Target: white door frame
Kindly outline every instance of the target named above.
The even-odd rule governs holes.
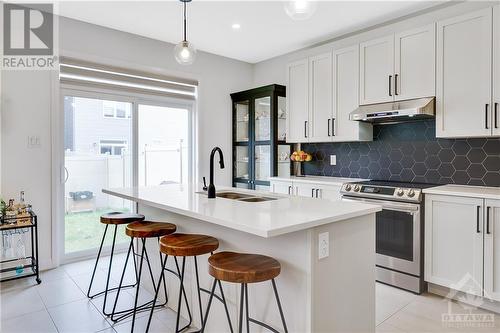
[[[95,249],[81,251],[74,254],[66,254],[64,250],[64,192],[65,181],[64,158],[64,96],[68,95],[78,97],[110,100],[131,103],[132,107],[132,157],[132,186],[138,186],[138,104],[180,108],[185,108],[189,110],[189,153],[188,178],[190,182],[196,175],[197,140],[196,129],[196,100],[185,100],[153,95],[125,93],[113,90],[68,84],[58,84],[55,90],[53,105],[54,110],[52,122],[53,129],[52,133],[53,187],[52,237],[53,241],[52,248],[53,266],[57,266],[62,263],[92,258],[96,256]],[[114,251],[126,251],[128,244],[120,244]],[[102,254],[106,255],[110,253],[110,246],[103,248]]]

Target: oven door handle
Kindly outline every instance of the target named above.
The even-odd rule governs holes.
[[[342,197],[342,201],[359,202],[374,204],[382,206],[382,208],[389,210],[412,213],[419,211],[420,208],[419,205],[413,204],[409,204],[399,203],[391,201],[381,200],[376,200],[361,198],[346,197]]]

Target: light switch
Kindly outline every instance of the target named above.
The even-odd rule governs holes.
[[[39,148],[41,146],[40,137],[38,136],[28,136],[28,148]]]
[[[330,165],[334,165],[332,166],[336,165],[336,155],[330,155]]]

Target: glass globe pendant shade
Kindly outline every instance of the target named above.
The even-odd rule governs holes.
[[[192,44],[185,40],[177,44],[174,49],[174,53],[176,61],[180,64],[184,65],[188,65],[192,64],[195,60],[197,51],[196,50]]]
[[[287,1],[284,6],[285,6],[285,11],[289,17],[295,20],[304,20],[309,19],[313,15],[316,10],[317,5],[316,1],[302,0],[297,0],[293,1]]]

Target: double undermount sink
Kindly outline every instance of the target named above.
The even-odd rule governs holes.
[[[239,201],[246,202],[263,202],[268,201],[277,200],[278,198],[262,196],[258,196],[254,195],[241,193],[237,192],[227,191],[222,191],[224,192],[220,192],[216,193],[216,197],[221,198]],[[197,192],[201,194],[206,194],[206,192]]]

